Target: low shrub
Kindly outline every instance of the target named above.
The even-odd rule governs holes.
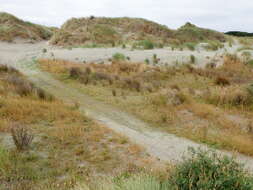
[[[253,66],[253,60],[249,60],[247,63],[248,65]]]
[[[189,50],[194,51],[195,49],[196,44],[188,42],[189,43],[185,43],[184,46],[188,48]]]
[[[193,65],[196,61],[196,59],[194,55],[190,55],[190,61]]]
[[[218,76],[215,80],[215,84],[218,85],[223,86],[230,85],[230,83],[229,79],[228,79],[224,77],[219,76],[219,78]]]
[[[33,140],[34,136],[31,134],[26,126],[16,123],[11,125],[11,132],[12,138],[18,150],[26,150],[31,144]]]
[[[211,91],[203,98],[207,100],[207,102],[217,105],[222,105],[241,106],[249,106],[251,105],[253,100],[252,95],[247,88],[242,88],[238,86],[230,86],[228,87],[218,87],[211,90]]]
[[[206,151],[190,149],[190,158],[184,160],[184,162],[176,167],[175,172],[171,176],[170,183],[175,187],[171,189],[190,190],[209,190],[213,189],[226,190],[253,190],[253,178],[245,170],[242,165],[238,163],[232,158],[225,156],[221,156],[211,151]]]
[[[82,70],[81,72],[80,68],[76,67],[71,67],[73,68],[70,68],[69,72],[69,76],[72,78],[76,78],[80,77],[81,73],[82,75]]]
[[[113,56],[113,60],[119,61],[123,61],[127,59],[126,58],[124,54],[120,53],[115,53]]]
[[[148,40],[141,40],[143,41],[139,41],[136,45],[138,47],[145,49],[145,50],[154,49],[154,45],[153,42],[152,42]]]
[[[13,67],[8,66],[3,64],[0,64],[0,72],[13,73],[19,73],[19,71]]]

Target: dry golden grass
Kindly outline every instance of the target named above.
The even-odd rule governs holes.
[[[72,106],[67,106],[60,101],[55,99],[50,100],[42,99],[33,93],[24,96],[17,93],[15,89],[17,84],[10,83],[7,78],[13,74],[8,71],[0,71],[0,143],[1,141],[0,149],[5,148],[6,144],[2,143],[2,138],[10,135],[10,123],[17,122],[24,124],[31,130],[35,136],[34,143],[32,143],[31,150],[24,153],[16,153],[15,149],[8,150],[8,154],[13,158],[8,165],[1,166],[1,171],[8,171],[1,176],[1,181],[5,185],[3,188],[29,189],[31,185],[35,189],[41,189],[63,187],[60,189],[70,189],[79,180],[86,180],[93,177],[103,175],[116,175],[122,172],[128,171],[130,163],[137,170],[143,167],[143,160],[152,159],[145,155],[143,150],[139,147],[130,143],[126,138],[121,135],[116,134],[110,130],[82,115]],[[26,183],[19,183],[19,179],[26,175]],[[18,73],[15,74],[23,79],[22,80],[26,81],[25,77]],[[16,164],[11,163],[16,161]],[[31,173],[24,173],[24,171]]]
[[[249,81],[253,79],[252,70],[250,66],[244,64],[236,56],[228,55],[224,57],[224,65],[216,68],[194,68],[188,65],[176,67],[162,67],[158,68],[134,63],[115,62],[108,65],[85,64],[85,65],[70,63],[62,61],[40,60],[40,67],[44,70],[53,73],[59,79],[64,78],[72,87],[77,88],[101,101],[109,103],[133,114],[152,125],[160,127],[165,130],[181,136],[189,138],[199,142],[203,142],[223,148],[235,150],[246,154],[253,155],[253,134],[247,130],[244,124],[248,122],[253,115],[252,110],[252,95],[248,89],[249,85]],[[69,77],[70,69],[74,67],[81,71],[89,68],[91,75],[98,72],[106,75],[108,77],[101,80],[94,78],[89,78],[89,82],[84,85],[80,80],[83,74],[82,72],[75,78]],[[139,90],[121,84],[127,77],[137,81],[140,85]],[[217,77],[226,77],[229,82],[224,85],[217,82]],[[112,90],[117,91],[117,96],[113,97]],[[229,119],[229,116],[233,117],[236,116],[234,120]],[[107,78],[114,80],[110,83]]]

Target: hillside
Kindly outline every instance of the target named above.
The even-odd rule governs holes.
[[[10,42],[14,40],[15,38],[28,39],[39,41],[40,40],[49,40],[52,35],[52,29],[39,25],[28,22],[26,22],[10,14],[2,12],[0,12],[0,41],[6,41]]]
[[[72,45],[97,44],[109,44],[113,46],[121,44],[134,44],[137,42],[145,40],[151,41],[155,45],[159,46],[169,44],[179,44],[187,42],[197,42],[211,40],[215,40],[223,42],[225,41],[225,35],[221,33],[214,31],[197,27],[194,25],[188,23],[184,26],[177,30],[170,29],[166,26],[150,21],[144,19],[136,18],[129,18],[125,17],[121,18],[90,17],[88,18],[73,18],[64,23],[60,30],[53,36],[51,40],[51,44],[67,46]]]
[[[198,27],[190,23],[187,23],[181,27],[176,31],[175,38],[180,40],[182,42],[199,42],[209,40],[223,42],[227,41],[225,35],[219,32],[212,30]]]

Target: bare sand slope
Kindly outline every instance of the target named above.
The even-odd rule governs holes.
[[[189,147],[205,149],[209,149],[206,145],[198,144],[189,140],[175,136],[175,135],[164,133],[156,129],[152,128],[147,124],[133,116],[117,109],[111,106],[95,100],[91,97],[81,93],[77,90],[52,78],[49,74],[39,71],[36,67],[35,63],[31,61],[34,56],[40,56],[43,48],[48,46],[44,43],[39,44],[27,45],[15,44],[17,45],[0,45],[0,62],[9,64],[18,68],[30,78],[30,80],[40,87],[48,91],[64,101],[69,103],[78,102],[80,103],[80,111],[117,132],[121,133],[128,137],[132,141],[144,147],[149,154],[162,160],[172,162],[174,163],[182,160],[183,155],[187,156],[186,153]],[[231,156],[235,156],[238,161],[245,164],[248,169],[253,172],[253,158],[241,154],[216,150],[220,154]]]

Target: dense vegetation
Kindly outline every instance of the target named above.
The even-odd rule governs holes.
[[[225,34],[233,36],[244,37],[253,37],[253,33],[244,32],[238,31],[228,31],[230,32],[226,32]]]

